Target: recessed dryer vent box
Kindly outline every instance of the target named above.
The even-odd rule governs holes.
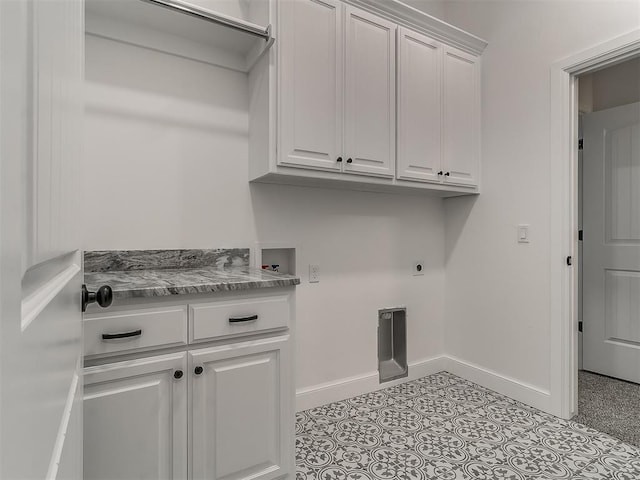
[[[408,376],[407,354],[406,343],[406,308],[395,308],[389,309],[379,310],[378,337],[379,382],[381,383]]]

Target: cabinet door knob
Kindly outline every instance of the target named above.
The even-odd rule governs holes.
[[[348,165],[349,164],[353,162],[352,158],[348,158],[347,161]]]
[[[342,157],[338,157],[336,161],[339,163],[340,163],[344,160],[343,159]]]
[[[203,372],[203,367],[201,366],[196,366],[194,370],[195,375],[201,375]]]
[[[111,287],[107,285],[101,286],[96,292],[92,292],[88,291],[87,287],[83,283],[81,293],[81,298],[82,312],[85,312],[88,304],[96,302],[102,307],[105,308],[111,305],[113,300],[113,293]]]
[[[436,174],[439,176],[443,175],[443,171],[440,171]]]
[[[447,176],[450,176],[450,172],[447,172],[443,175]]]
[[[183,376],[183,371],[181,370],[176,370],[174,373],[174,378],[178,380],[182,378]]]

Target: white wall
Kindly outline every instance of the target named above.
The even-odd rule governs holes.
[[[267,185],[248,184],[248,101],[247,76],[205,64],[88,36],[86,48],[87,103],[84,184],[84,249],[115,249],[253,247],[256,242],[286,242],[299,247],[297,262],[303,283],[297,289],[297,387],[305,388],[377,371],[377,309],[404,304],[408,309],[408,354],[411,362],[442,354],[444,306],[444,220],[441,200],[421,197]],[[320,264],[321,280],[317,285],[307,283],[308,263]],[[425,260],[425,276],[411,276],[413,261]]]
[[[550,67],[556,61],[639,27],[640,21],[640,3],[625,1],[555,2],[529,1],[482,1],[446,2],[445,20],[490,42],[482,59],[482,121],[483,193],[477,198],[445,199],[446,255],[445,352],[505,377],[546,390],[550,388],[549,287],[550,208],[550,180],[555,168],[549,164]],[[517,223],[531,224],[531,244],[518,244],[516,240]]]

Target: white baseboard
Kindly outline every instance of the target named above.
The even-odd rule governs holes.
[[[409,364],[409,376],[401,379],[380,384],[377,371],[357,376],[345,378],[296,390],[296,410],[301,411],[329,403],[343,400],[399,384],[442,371],[446,371],[470,381],[551,414],[551,397],[550,392],[464,361],[452,356],[444,355],[414,362]]]
[[[408,377],[380,384],[378,372],[372,372],[357,376],[345,378],[330,382],[303,388],[296,391],[296,411],[305,410],[329,403],[343,400],[420,378],[444,370],[445,357],[439,356],[410,363]]]
[[[550,392],[470,363],[464,361],[452,356],[444,356],[443,361],[445,370],[453,374],[509,397],[536,408],[545,412],[551,413],[551,396]]]

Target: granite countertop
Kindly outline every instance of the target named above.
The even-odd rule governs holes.
[[[301,282],[297,276],[248,267],[248,249],[228,250],[174,250],[91,252],[85,252],[85,283],[90,291],[94,291],[103,285],[109,285],[113,291],[114,300],[128,298],[138,298],[187,294],[210,293],[297,285]]]

